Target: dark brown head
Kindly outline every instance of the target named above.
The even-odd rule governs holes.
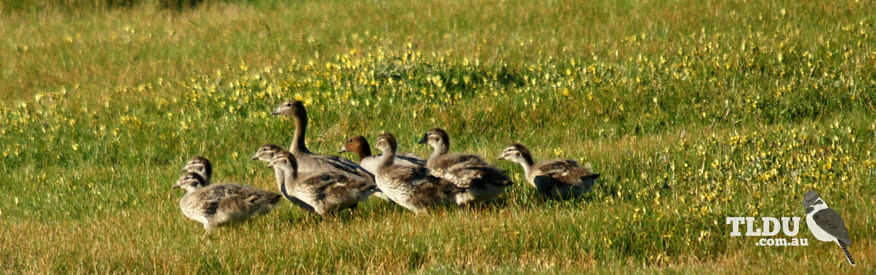
[[[275,153],[280,151],[284,151],[284,149],[276,145],[272,144],[266,144],[259,148],[259,150],[250,158],[253,160],[259,160],[266,163],[270,164],[271,161]]]
[[[442,148],[445,150],[449,149],[450,144],[450,140],[448,135],[443,129],[439,128],[432,128],[426,132],[422,138],[418,143],[423,144],[427,143],[431,146],[436,149]]]
[[[379,135],[376,143],[375,147],[385,153],[393,152],[394,153],[397,149],[397,141],[393,134],[389,133],[384,133]]]
[[[290,101],[282,103],[271,115],[286,115],[295,118],[306,118],[306,110],[304,105],[301,101],[296,100]]]
[[[532,155],[528,149],[523,145],[519,143],[513,143],[506,147],[503,151],[498,159],[501,160],[506,160],[514,162],[523,164],[524,162],[530,165],[534,164],[533,160]]]
[[[361,159],[372,155],[370,147],[365,137],[361,136],[354,136],[346,140],[344,144],[339,151],[339,153],[347,152],[351,152],[356,153],[359,157],[361,162]]]
[[[202,156],[195,156],[187,162],[182,170],[184,172],[195,172],[200,174],[202,178],[209,182],[212,175],[212,165],[210,161],[206,158]]]

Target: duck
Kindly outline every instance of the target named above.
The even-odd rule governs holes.
[[[383,152],[377,168],[376,180],[379,188],[394,202],[417,214],[427,213],[429,208],[433,206],[454,203],[461,203],[464,199],[465,189],[457,186],[451,182],[433,175],[423,166],[413,166],[396,164],[397,139],[390,133],[382,133],[377,140],[376,147]]]
[[[285,115],[295,119],[295,129],[293,142],[288,151],[296,157],[298,164],[298,172],[305,173],[334,171],[342,173],[349,177],[361,177],[373,183],[374,180],[373,175],[359,165],[352,161],[338,156],[314,154],[305,146],[305,134],[308,121],[307,114],[304,104],[300,101],[295,100],[282,103],[271,115]]]
[[[347,139],[342,147],[340,148],[339,153],[351,152],[356,154],[358,156],[359,160],[358,164],[372,174],[376,175],[378,165],[380,165],[381,155],[372,155],[372,154],[369,144],[364,136],[359,135]],[[394,164],[405,166],[426,166],[426,160],[418,156],[411,154],[396,154]]]
[[[307,173],[299,173],[296,158],[291,152],[283,150],[274,153],[271,162],[271,166],[283,172],[283,181],[280,185],[282,192],[296,198],[309,206],[308,210],[311,210],[321,216],[344,209],[355,209],[359,202],[363,201],[378,189],[376,184],[363,178],[336,171],[330,171]]]
[[[210,185],[198,172],[186,172],[174,183],[173,188],[179,188],[185,190],[185,194],[179,201],[179,206],[186,217],[202,224],[207,233],[211,232],[214,228],[231,222],[244,221],[255,215],[269,213],[281,200],[280,194],[263,190],[253,187],[235,184],[222,184]]]
[[[596,181],[601,175],[593,172],[589,165],[581,166],[577,161],[571,160],[548,160],[535,163],[533,157],[529,150],[523,145],[519,143],[512,143],[504,149],[498,160],[505,160],[517,163],[521,165],[524,171],[527,182],[532,186],[536,188],[542,193],[553,199],[561,200],[579,196],[589,192]]]
[[[292,195],[287,192],[284,185],[285,179],[284,173],[282,169],[276,166],[272,166],[271,162],[276,152],[285,151],[282,147],[272,144],[265,144],[250,158],[253,160],[258,160],[266,163],[269,168],[273,168],[274,172],[275,180],[278,189],[284,197],[294,205],[310,212],[315,212],[311,206]]]
[[[511,186],[513,182],[504,171],[489,163],[479,156],[471,154],[454,154],[448,153],[450,145],[449,135],[442,128],[432,128],[426,132],[419,142],[421,144],[428,144],[433,147],[433,151],[427,161],[426,167],[430,170],[431,174],[454,183],[457,186],[466,189],[467,198],[463,200],[463,204],[493,200],[504,192],[506,188]]]
[[[284,150],[283,148],[277,145],[268,143],[260,147],[257,151],[251,158],[251,160],[258,160],[268,165],[268,167],[271,167],[271,161],[275,153]],[[281,185],[284,179],[282,172],[276,173],[276,167],[275,170],[275,181],[278,185],[278,189],[282,189]]]
[[[199,174],[205,180],[207,185],[209,185],[211,181],[212,173],[212,165],[210,161],[205,157],[200,155],[194,157],[187,162],[182,170],[184,172],[195,172]]]

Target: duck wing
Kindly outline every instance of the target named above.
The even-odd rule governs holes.
[[[446,154],[439,157],[432,162],[427,164],[427,166],[433,173],[438,175],[443,174],[450,170],[452,170],[457,167],[478,166],[489,166],[489,164],[480,157],[476,155],[466,154]]]
[[[568,160],[558,160],[541,163],[535,167],[535,176],[532,181],[538,189],[543,193],[556,198],[564,198],[579,195],[588,192],[595,183],[595,180],[601,175],[592,173],[591,169],[579,166],[577,162]]]
[[[397,164],[408,166],[426,166],[427,160],[420,157],[416,155],[408,153],[404,153],[406,154],[397,154],[395,159]]]
[[[298,169],[299,173],[311,173],[328,171],[332,171],[357,175],[373,182],[374,178],[373,174],[351,160],[337,156],[329,155],[320,155],[305,153],[300,153],[295,156],[298,161]]]
[[[420,177],[416,179],[411,183],[416,185],[410,202],[421,207],[432,205],[437,205],[449,203],[455,201],[455,195],[466,191],[465,189],[457,186],[451,182],[428,174],[422,173],[424,174],[418,174]]]
[[[305,201],[310,201],[311,206],[316,202],[332,205],[354,203],[366,198],[369,195],[377,190],[376,184],[372,181],[365,180],[361,177],[353,176],[345,173],[333,172],[323,172],[300,175],[299,179],[295,180],[294,194],[293,195]]]
[[[234,216],[256,212],[265,207],[268,207],[276,204],[280,201],[281,195],[273,192],[267,191],[252,187],[233,184],[219,184],[205,187],[197,191],[193,196],[199,203],[199,212],[206,216],[227,215]]]

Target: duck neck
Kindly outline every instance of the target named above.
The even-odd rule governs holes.
[[[302,113],[302,114],[293,115],[295,122],[295,130],[293,142],[290,151],[293,153],[310,153],[305,144],[305,134],[308,120],[306,114]]]
[[[526,178],[529,179],[531,175],[531,170],[535,163],[531,155],[528,151],[529,150],[522,150],[520,157],[517,159],[519,164],[521,165],[524,171]]]
[[[427,165],[431,166],[439,157],[447,153],[448,151],[448,146],[445,144],[441,144],[435,147],[427,162]]]
[[[297,176],[297,169],[294,167],[283,167],[284,181],[282,185],[281,186],[281,193],[286,194],[288,194],[289,190],[289,186],[293,185]]]
[[[275,175],[275,180],[279,190],[283,191],[284,182],[285,184],[285,179],[283,169],[275,165],[273,168]]]
[[[524,171],[524,173],[527,179],[530,178],[531,174],[531,171],[532,167],[534,164],[531,158],[527,158],[519,162]]]
[[[288,166],[284,171],[284,175],[287,182],[297,179],[298,175],[297,172],[297,167],[295,166]]]
[[[381,155],[379,167],[381,168],[386,167],[393,165],[396,152],[395,153],[396,149],[390,148],[385,151],[384,151],[382,157]]]

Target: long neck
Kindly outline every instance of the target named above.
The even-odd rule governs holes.
[[[295,202],[294,197],[290,195],[286,184],[291,184],[294,180],[296,176],[294,171],[285,171],[287,170],[277,166],[274,166],[275,172],[275,176],[278,181],[278,186],[281,193],[285,198],[289,200]]]
[[[284,175],[287,183],[288,182],[297,179],[298,175],[297,167],[295,166],[289,165],[291,166],[284,167]]]
[[[438,146],[434,147],[434,149],[432,153],[427,161],[427,165],[430,166],[441,156],[447,153],[448,151],[448,146],[445,144],[439,144]]]
[[[296,178],[297,178],[297,172],[295,168],[296,167],[292,167],[286,166],[287,167],[283,167],[284,181],[283,185],[281,187],[281,192],[285,194],[288,194],[289,190],[289,186],[290,186],[294,183]]]
[[[305,144],[305,134],[308,120],[306,114],[300,114],[292,117],[295,119],[295,128],[294,139],[290,151],[294,153],[310,153]]]
[[[383,154],[380,160],[379,168],[388,167],[392,165],[393,165],[396,153],[396,149],[394,148],[390,148],[383,152]]]
[[[201,175],[204,179],[204,185],[206,186],[211,184],[211,180],[212,174],[208,169],[207,171],[205,167],[203,171],[204,172],[200,172]]]
[[[278,186],[278,189],[282,191],[285,181],[284,170],[279,167],[275,165],[273,167],[275,175],[275,180]]]
[[[530,158],[525,158],[524,160],[520,162],[520,164],[522,167],[524,171],[526,178],[529,179],[531,175],[531,171],[532,167],[534,164],[533,160]]]

